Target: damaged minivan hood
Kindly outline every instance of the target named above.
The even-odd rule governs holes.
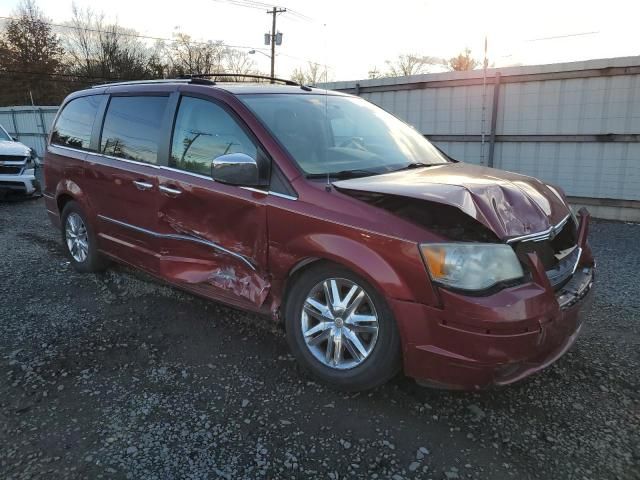
[[[450,163],[422,168],[404,170],[380,175],[336,181],[332,183],[338,190],[348,190],[409,197],[456,207],[492,230],[501,240],[546,230],[564,219],[569,213],[569,208],[556,190],[534,178],[491,168],[461,163]]]

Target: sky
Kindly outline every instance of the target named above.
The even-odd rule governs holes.
[[[295,67],[303,67],[310,61],[328,65],[329,80],[367,79],[368,72],[375,67],[384,72],[386,61],[408,53],[449,59],[467,47],[477,59],[482,59],[485,35],[488,40],[488,61],[497,67],[513,65],[530,65],[622,56],[640,55],[640,28],[636,25],[640,14],[639,0],[553,0],[521,1],[477,0],[397,0],[390,2],[355,0],[285,0],[274,5],[294,10],[277,16],[277,30],[283,33],[283,44],[277,48],[276,75],[287,77]],[[271,29],[271,17],[264,8],[248,8],[236,4],[247,0],[182,0],[178,2],[143,0],[75,0],[76,5],[104,13],[106,18],[145,35],[170,38],[177,30],[190,34],[196,40],[220,40],[227,44],[258,50],[253,56],[260,71],[269,72],[268,48],[264,44],[264,34]],[[64,22],[71,17],[72,2],[68,0],[37,0],[37,4],[54,23]],[[10,16],[16,7],[17,0],[0,0],[0,16]]]

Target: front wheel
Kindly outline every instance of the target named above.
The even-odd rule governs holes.
[[[289,295],[285,311],[287,338],[293,352],[301,364],[322,381],[338,389],[352,391],[369,389],[384,383],[397,373],[401,365],[400,342],[394,319],[384,299],[368,282],[345,268],[335,265],[320,265],[305,272],[296,279]]]

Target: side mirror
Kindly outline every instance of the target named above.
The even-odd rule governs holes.
[[[259,186],[263,184],[258,163],[256,159],[244,153],[232,153],[219,156],[212,161],[211,168],[211,175],[213,179],[219,182],[232,185],[247,186]]]

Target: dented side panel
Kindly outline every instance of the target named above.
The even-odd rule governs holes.
[[[270,278],[266,268],[268,249],[265,195],[176,171],[163,171],[159,178],[159,184],[182,192],[176,195],[161,192],[157,214],[157,225],[162,237],[159,261],[161,275],[170,281],[198,287],[199,291],[213,295],[230,295],[259,308],[264,302],[270,290]]]

